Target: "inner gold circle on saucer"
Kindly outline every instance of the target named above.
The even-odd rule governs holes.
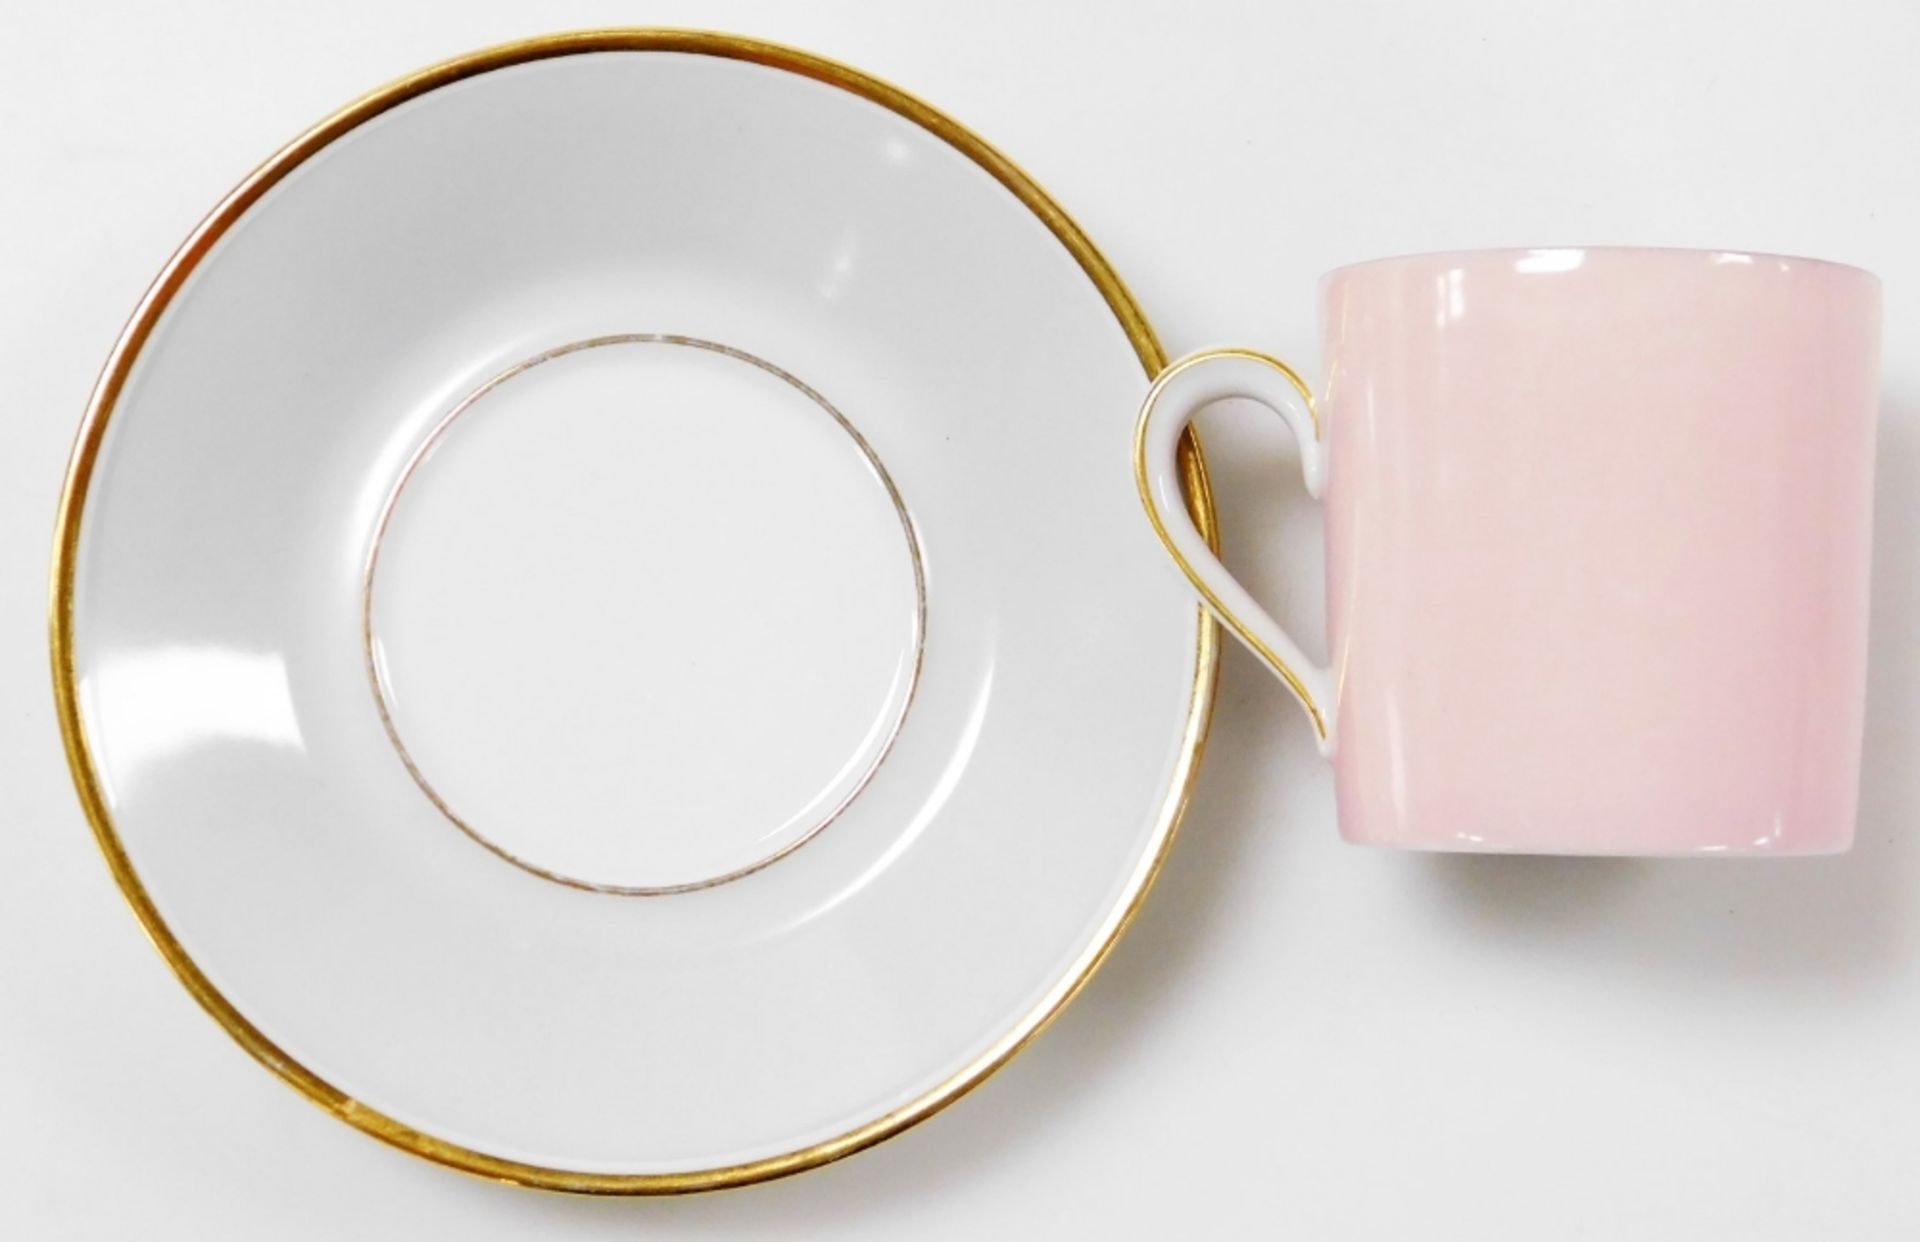
[[[496,856],[547,880],[608,894],[661,895],[710,888],[751,874],[798,849],[844,813],[879,770],[901,730],[920,675],[927,613],[924,563],[911,513],[872,445],[836,406],[787,370],[736,346],[679,334],[635,333],[592,337],[545,350],[496,374],[450,407],[407,458],[376,520],[359,596],[365,663],[383,728],[414,783],[446,819]]]

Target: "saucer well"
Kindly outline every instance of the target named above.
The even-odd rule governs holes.
[[[720,34],[619,29],[532,39],[452,60],[391,84],[324,120],[244,180],[187,239],[137,308],[94,390],[62,494],[53,574],[52,657],[58,710],[78,791],[115,878],[160,951],[198,1001],[250,1054],[338,1117],[400,1148],[470,1172],[543,1188],[669,1194],[763,1180],[858,1151],[949,1104],[1019,1050],[1086,981],[1138,905],[1167,849],[1198,759],[1212,698],[1216,635],[1145,537],[1124,460],[1126,422],[1165,358],[1137,306],[1085,236],[1034,182],[960,125],[887,84],[813,55]],[[1187,452],[1195,520],[1213,530],[1203,465]]]

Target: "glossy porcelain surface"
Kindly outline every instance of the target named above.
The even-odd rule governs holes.
[[[1852,842],[1862,723],[1879,321],[1878,281],[1853,267],[1763,254],[1625,249],[1537,249],[1392,258],[1335,271],[1322,286],[1326,373],[1316,441],[1297,394],[1245,359],[1205,359],[1165,407],[1182,410],[1217,395],[1253,395],[1283,410],[1307,438],[1308,481],[1326,499],[1330,668],[1314,669],[1243,593],[1216,603],[1247,617],[1328,731],[1344,836],[1358,842],[1428,849],[1623,854],[1802,854],[1841,851]],[[1219,584],[1225,572],[1194,554],[1201,577]]]
[[[835,65],[736,40],[629,33],[547,41],[444,68],[297,152],[258,201],[223,208],[122,344],[77,455],[63,559],[70,742],[83,795],[129,895],[189,986],[250,1050],[331,1110],[398,1145],[489,1175],[587,1190],[682,1190],[754,1180],[854,1151],[953,1099],[1018,1048],[1092,970],[1153,876],[1191,774],[1212,688],[1212,629],[1138,534],[1135,501],[1121,471],[1100,470],[1160,355],[1124,292],[1056,208],[950,121]],[[529,360],[609,336],[697,338],[736,354],[630,342]],[[538,872],[609,887],[711,886],[652,896],[591,891]],[[462,833],[416,775],[473,826]],[[446,428],[459,403],[511,372]]]

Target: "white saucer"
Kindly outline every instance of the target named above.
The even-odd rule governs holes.
[[[1014,1053],[1082,984],[1134,910],[1163,856],[1191,779],[1211,702],[1215,640],[1143,526],[1125,461],[1131,415],[1163,355],[1118,279],[1061,210],[998,153],[925,105],[850,69],[771,45],[693,32],[615,31],[537,39],[451,61],[388,86],[315,127],[247,179],[186,242],[133,316],[94,393],[64,495],[54,581],[55,687],[77,786],[121,887],[188,989],[249,1052],[338,1116],[393,1144],[468,1171],[554,1189],[681,1192],[773,1177],[857,1151],[951,1102]],[[1212,522],[1197,455],[1190,479],[1202,522]]]

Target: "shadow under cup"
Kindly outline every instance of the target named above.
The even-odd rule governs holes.
[[[1337,270],[1323,281],[1325,388],[1318,412],[1281,409],[1302,435],[1310,487],[1324,470],[1331,667],[1288,678],[1291,645],[1262,613],[1250,628],[1208,584],[1219,562],[1187,570],[1228,626],[1258,648],[1324,723],[1347,840],[1425,849],[1583,854],[1822,854],[1847,849],[1854,833],[1864,694],[1880,290],[1870,273],[1832,263],[1759,254],[1638,249],[1535,249],[1392,258]],[[1279,408],[1289,400],[1228,384],[1194,396],[1251,395]]]

